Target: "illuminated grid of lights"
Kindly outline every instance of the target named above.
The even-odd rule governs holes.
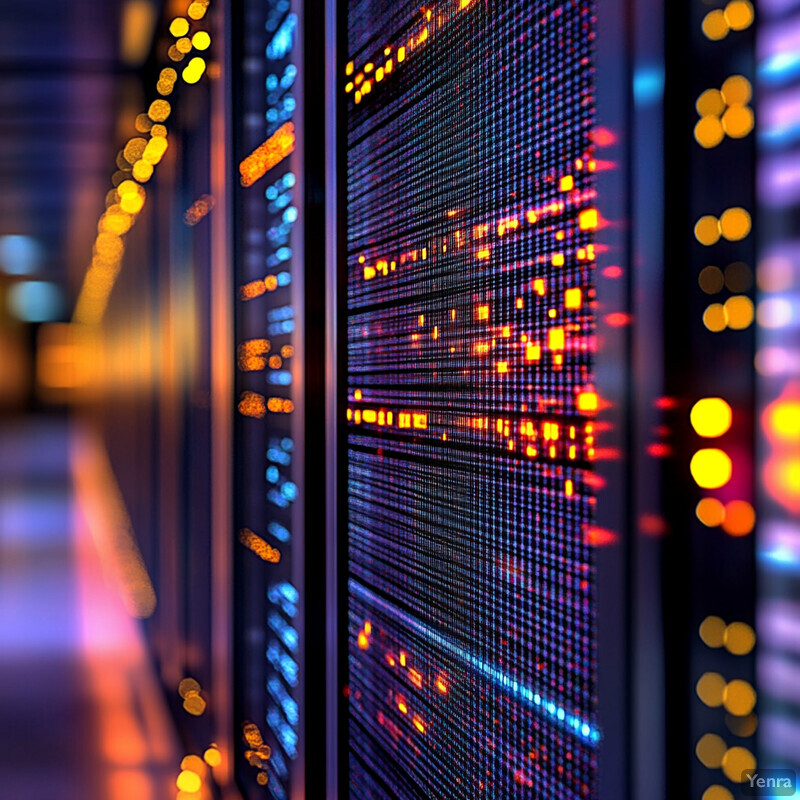
[[[348,62],[341,77],[347,111],[348,511],[349,779],[352,798],[585,798],[595,795],[596,745],[593,531],[596,392],[593,385],[595,230],[603,224],[595,208],[592,43],[596,26],[591,2],[443,2],[415,13],[393,3],[351,0],[348,5]]]

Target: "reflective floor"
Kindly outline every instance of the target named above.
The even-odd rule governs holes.
[[[127,614],[111,580],[106,576],[79,500],[75,497],[70,471],[71,432],[65,419],[51,419],[6,423],[0,434],[0,787],[0,797],[16,800],[156,800],[174,796],[179,748],[137,623]]]

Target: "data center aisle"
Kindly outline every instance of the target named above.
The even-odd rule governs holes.
[[[157,800],[175,796],[175,777],[180,759],[178,744],[148,659],[139,625],[128,616],[117,593],[107,579],[70,476],[70,430],[66,419],[32,419],[0,428],[0,787],[0,796],[20,800]]]

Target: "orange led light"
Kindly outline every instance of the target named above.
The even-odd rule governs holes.
[[[707,527],[716,527],[722,524],[725,519],[725,507],[718,499],[710,497],[705,497],[698,502],[695,512],[699,521]]]
[[[261,394],[249,391],[245,391],[242,395],[238,404],[238,411],[245,416],[257,418],[263,418],[266,413],[266,404],[265,399]]]
[[[295,141],[294,126],[292,122],[287,122],[282,125],[261,145],[241,162],[239,166],[242,186],[249,187],[265,175],[268,170],[275,166],[294,151]]]

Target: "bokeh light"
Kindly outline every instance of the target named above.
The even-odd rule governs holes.
[[[693,406],[690,413],[690,419],[692,426],[697,434],[706,438],[712,438],[721,436],[729,430],[732,422],[732,408],[724,399],[717,397],[708,397],[698,400]]]
[[[703,448],[695,453],[691,460],[690,465],[691,474],[696,482],[701,488],[712,489],[720,488],[729,482],[732,472],[732,463],[730,457],[723,451],[716,448]]]
[[[708,527],[716,527],[721,525],[725,518],[725,508],[721,501],[712,497],[701,498],[696,507],[695,512],[698,519],[701,523]]]

